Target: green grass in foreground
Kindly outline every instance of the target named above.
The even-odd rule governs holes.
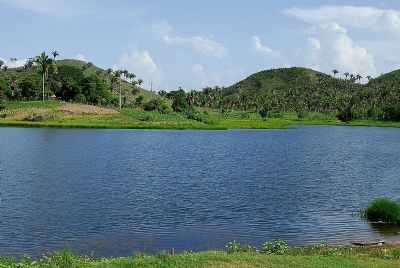
[[[67,115],[57,111],[63,105],[59,102],[53,101],[43,102],[10,102],[6,103],[6,112],[16,113],[21,112],[34,113],[35,109],[39,111],[46,109],[50,115],[46,119],[35,122],[9,116],[5,118],[0,118],[0,126],[33,127],[75,128],[101,128],[124,129],[210,129],[218,130],[227,129],[278,129],[298,125],[329,125],[354,126],[400,127],[400,122],[377,121],[371,120],[358,120],[347,123],[343,123],[337,120],[334,115],[329,115],[314,113],[310,113],[303,119],[299,120],[294,113],[285,113],[281,117],[264,120],[255,112],[230,111],[223,114],[216,110],[201,108],[198,109],[210,119],[208,123],[191,120],[179,113],[161,114],[157,112],[145,112],[139,109],[124,109],[119,113],[112,115]]]
[[[317,246],[308,248],[292,249],[284,255],[265,254],[257,252],[239,253],[234,253],[230,254],[220,251],[214,251],[198,253],[183,253],[178,255],[160,254],[152,256],[141,254],[137,254],[131,257],[117,258],[99,258],[77,257],[68,252],[62,252],[47,256],[39,260],[24,259],[18,262],[11,259],[0,259],[0,268],[71,268],[152,268],[237,268],[241,267],[246,268],[260,267],[269,268],[372,268],[389,268],[400,267],[400,249],[393,247],[371,248],[332,248],[325,246]]]

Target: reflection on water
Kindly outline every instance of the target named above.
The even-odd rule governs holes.
[[[397,198],[400,193],[398,160],[400,156],[400,129],[327,127],[319,126],[283,130],[263,131],[247,130],[225,131],[156,131],[122,130],[70,130],[1,128],[0,134],[0,255],[38,255],[48,250],[56,250],[68,247],[80,253],[108,256],[130,255],[136,250],[153,252],[166,249],[185,250],[202,250],[220,248],[228,241],[233,240],[258,245],[268,240],[283,239],[296,246],[326,241],[332,244],[348,244],[355,240],[398,239],[397,229],[365,223],[359,216],[359,211],[373,199],[379,197]]]

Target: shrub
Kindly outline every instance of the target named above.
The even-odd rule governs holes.
[[[166,114],[171,112],[171,108],[163,99],[157,98],[155,99],[153,99],[143,105],[143,109],[146,111],[157,111],[163,114]]]
[[[187,118],[191,120],[193,120],[204,123],[208,124],[212,122],[211,121],[209,117],[206,113],[202,113],[192,108],[190,108],[185,111],[185,113]]]
[[[286,254],[289,250],[289,246],[288,245],[285,241],[281,240],[276,240],[278,241],[266,242],[262,245],[262,251],[267,254],[271,254],[282,255]]]
[[[391,200],[387,199],[375,199],[369,206],[369,207],[362,211],[362,216],[369,221],[382,222],[394,224],[400,224],[400,204]]]

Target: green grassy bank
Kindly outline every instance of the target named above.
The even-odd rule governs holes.
[[[337,120],[334,115],[328,115],[313,113],[308,114],[302,119],[298,119],[294,113],[286,113],[277,118],[263,119],[256,112],[231,111],[223,113],[219,111],[210,109],[199,109],[202,119],[206,118],[206,120],[198,120],[190,119],[182,113],[178,113],[172,112],[167,114],[163,114],[158,112],[146,112],[141,109],[132,109],[126,108],[121,111],[113,109],[74,104],[72,108],[64,109],[68,104],[55,101],[49,101],[44,103],[40,102],[6,102],[5,109],[0,112],[0,126],[29,127],[78,128],[100,128],[123,129],[210,129],[218,130],[229,129],[274,129],[285,128],[297,125],[330,125],[353,126],[396,127],[400,127],[400,122],[365,120],[359,120],[348,123],[344,123]]]
[[[233,268],[254,268],[258,267],[269,268],[359,268],[389,268],[400,267],[400,249],[395,247],[363,248],[333,248],[325,246],[316,246],[316,247],[292,249],[283,255],[269,254],[254,252],[245,252],[229,254],[221,251],[215,251],[196,253],[184,253],[176,255],[166,254],[151,255],[137,254],[130,257],[118,258],[102,258],[78,257],[66,252],[58,253],[44,257],[39,260],[25,259],[18,261],[5,258],[0,259],[0,268],[22,268],[26,267],[39,268],[129,268],[158,268]]]

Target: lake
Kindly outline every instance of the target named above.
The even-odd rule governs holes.
[[[258,245],[268,240],[284,239],[292,246],[314,244],[325,240],[331,244],[348,244],[355,240],[371,240],[383,238],[390,241],[400,240],[399,229],[372,225],[359,219],[359,211],[376,197],[400,198],[400,129],[380,128],[314,126],[283,130],[180,131],[47,129],[0,128],[0,255],[19,256],[23,254],[37,256],[45,252],[69,248],[80,254],[93,254],[101,256],[127,256],[136,251],[157,252],[161,250],[202,250],[223,248],[226,243],[233,240]]]

